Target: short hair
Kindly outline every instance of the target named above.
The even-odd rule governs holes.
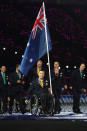
[[[42,60],[40,58],[37,62],[41,61],[42,63]]]
[[[5,65],[1,65],[1,69],[3,66],[6,67]]]
[[[43,67],[42,69],[39,70],[45,72],[44,68]]]
[[[82,64],[87,65],[83,62],[81,62],[80,65],[81,67]]]
[[[0,69],[1,71],[2,67],[6,67],[5,68],[7,67],[5,65],[1,65]]]
[[[56,60],[56,61],[53,62],[56,63],[56,62],[59,63],[60,66],[60,62]]]
[[[16,67],[17,68],[21,65],[19,64],[17,64]]]

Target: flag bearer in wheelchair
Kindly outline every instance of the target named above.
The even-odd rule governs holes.
[[[37,78],[33,81],[31,86],[30,86],[28,91],[27,98],[28,98],[33,95],[39,96],[37,97],[41,99],[40,100],[42,108],[44,114],[50,114],[52,110],[52,101],[53,103],[52,99],[53,101],[52,96],[50,92],[49,84],[48,80],[45,80],[45,73],[44,69],[41,69],[39,72],[38,78]],[[28,103],[28,99],[26,99],[25,101],[26,105]]]

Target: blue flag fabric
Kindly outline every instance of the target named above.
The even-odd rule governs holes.
[[[45,26],[45,21],[46,23],[47,33],[48,45],[48,49],[51,50],[52,48],[51,40],[49,31],[47,21],[44,16],[45,16],[44,11],[45,9],[43,3],[42,5],[39,12],[34,25],[32,31],[30,35],[29,42],[28,40],[27,46],[25,50],[23,59],[22,59],[20,67],[20,70],[26,77],[27,75],[28,74],[30,70],[39,59],[47,53],[47,45],[46,41]]]

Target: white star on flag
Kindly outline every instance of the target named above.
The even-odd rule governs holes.
[[[32,57],[29,61],[30,61],[31,64],[33,61]]]
[[[27,46],[28,47],[30,45],[28,41]]]

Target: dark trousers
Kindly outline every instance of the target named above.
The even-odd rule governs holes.
[[[55,109],[54,107],[56,113],[57,111],[60,112],[61,110],[60,101],[61,89],[60,87],[59,89],[53,88],[53,92],[55,100]]]
[[[40,99],[40,100],[43,111],[45,112],[45,111],[49,113],[52,111],[52,105],[53,99],[51,95],[52,94],[46,93],[42,93],[42,92],[39,94],[36,93],[35,95],[41,98]]]
[[[12,107],[14,102],[14,99],[19,102],[20,111],[23,112],[25,111],[25,103],[24,96],[24,92],[21,92],[21,90],[19,91],[14,93],[14,95],[10,95],[9,109],[9,111],[12,111]]]
[[[43,111],[51,112],[52,110],[52,104],[53,100],[51,95],[49,94],[42,93],[41,95],[40,93],[41,106],[42,104]]]
[[[58,94],[59,95],[54,95],[55,99],[55,112],[58,112],[56,111],[60,112],[61,111],[60,102],[60,95]]]
[[[1,103],[2,99],[1,94],[1,89],[0,92],[0,113],[1,111]]]
[[[73,90],[73,111],[80,111],[79,107],[80,105],[80,99],[81,91],[79,90]]]
[[[3,104],[2,109],[3,112],[7,112],[8,108],[7,110],[8,100],[8,87],[7,86],[3,86],[1,90],[0,97],[0,110],[1,108],[1,100]]]
[[[7,108],[8,102],[6,94],[5,96],[2,96],[1,94],[0,99],[0,112],[3,111],[3,112],[7,112],[8,109]],[[3,106],[1,108],[1,102],[3,102]]]
[[[3,112],[7,112],[8,109],[7,108],[8,102],[7,97],[9,96],[6,95],[4,96],[2,96],[3,107],[2,108]]]
[[[40,99],[43,111],[47,110],[46,109],[46,103],[47,95],[45,93],[41,93],[43,94],[40,94]]]

